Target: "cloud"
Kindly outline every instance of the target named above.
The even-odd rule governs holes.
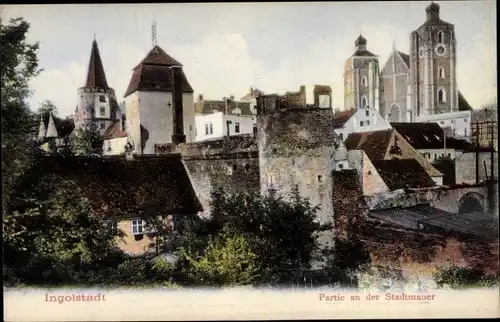
[[[185,73],[197,94],[203,94],[208,99],[219,99],[232,94],[238,98],[248,93],[249,87],[255,86],[268,93],[282,93],[286,91],[298,91],[300,85],[307,85],[309,103],[313,97],[311,92],[313,84],[330,85],[333,91],[333,106],[343,108],[343,68],[345,60],[354,52],[354,42],[361,32],[368,41],[368,49],[379,56],[379,61],[382,68],[388,58],[394,41],[398,50],[409,53],[409,32],[387,23],[379,24],[364,24],[357,30],[347,29],[330,38],[319,38],[307,46],[302,47],[298,43],[295,49],[280,57],[274,65],[267,65],[260,61],[251,58],[248,42],[241,33],[213,31],[200,38],[184,44],[165,47],[159,44],[164,50],[183,64]],[[472,105],[477,108],[496,97],[496,44],[491,32],[484,31],[470,46],[460,45],[458,49],[458,69],[457,73],[459,88]],[[90,49],[89,43],[88,54],[83,61],[74,62],[49,69],[44,72],[31,83],[36,92],[31,101],[36,106],[45,99],[53,100],[58,107],[62,116],[72,114],[76,105],[77,88],[84,85]],[[121,100],[132,74],[132,70],[144,57],[150,48],[141,48],[130,42],[109,40],[98,42],[109,85],[115,89],[118,100]],[[264,38],[259,46],[270,49],[277,44],[266,43]]]

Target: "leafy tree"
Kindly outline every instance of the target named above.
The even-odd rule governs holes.
[[[2,155],[2,210],[4,214],[8,207],[9,197],[24,172],[30,165],[34,155],[33,151],[35,147],[33,138],[37,135],[38,123],[28,106],[27,102],[30,92],[28,84],[29,80],[39,74],[37,54],[39,43],[32,44],[26,43],[26,35],[31,25],[21,18],[11,19],[8,25],[0,24],[0,78],[1,82],[0,87],[2,91],[1,99]]]
[[[153,242],[151,246],[155,248],[156,255],[158,255],[161,251],[165,250],[166,243],[170,236],[173,232],[173,222],[171,216],[163,215],[150,216],[145,219],[146,223],[145,228],[148,233],[149,237],[153,239]]]
[[[89,156],[93,154],[102,154],[103,144],[103,138],[100,133],[99,129],[96,123],[90,122],[83,125],[83,126],[76,130],[75,143],[75,147],[81,154]]]
[[[33,189],[27,189],[23,196],[23,202],[18,203],[14,212],[4,217],[3,238],[5,255],[5,264],[18,272],[19,278],[34,283],[39,283],[41,275],[46,282],[73,282],[86,270],[96,269],[120,253],[115,243],[115,236],[123,236],[122,231],[115,232],[107,228],[103,219],[94,213],[88,199],[84,198],[78,186],[73,181],[65,181],[55,176],[48,175],[40,178]]]
[[[49,100],[46,100],[42,102],[40,107],[37,112],[38,114],[43,116],[51,114],[51,115],[56,116],[58,115],[58,110],[54,103],[53,102]]]
[[[316,220],[316,216],[319,206],[312,206],[307,199],[301,197],[295,187],[291,195],[291,200],[287,201],[280,197],[264,196],[257,194],[247,194],[243,193],[227,194],[222,187],[215,187],[212,192],[212,200],[211,204],[212,214],[211,219],[199,229],[203,230],[197,234],[200,241],[206,240],[201,236],[206,235],[216,236],[224,231],[237,236],[242,236],[248,241],[251,250],[256,256],[259,279],[261,283],[277,284],[286,283],[302,278],[303,274],[311,269],[310,265],[319,253],[318,233],[332,228],[328,225],[319,224]]]
[[[438,286],[441,287],[448,286],[455,289],[470,287],[487,287],[498,286],[500,279],[498,273],[495,275],[486,275],[481,270],[474,268],[468,268],[452,265],[452,266],[441,268],[434,273],[434,277]]]
[[[439,171],[443,173],[443,184],[446,185],[452,185],[456,183],[455,160],[450,157],[446,155],[443,155],[438,158],[432,163],[435,168]]]
[[[199,255],[189,247],[181,248],[181,256],[188,262],[187,269],[187,275],[193,280],[208,286],[217,286],[221,285],[230,286],[249,285],[255,280],[257,272],[257,267],[256,256],[252,251],[250,246],[246,239],[240,235],[236,235],[226,232],[224,232],[208,243],[203,255]]]

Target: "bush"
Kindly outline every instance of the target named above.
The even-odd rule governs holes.
[[[491,287],[499,284],[499,275],[485,275],[481,270],[473,268],[469,268],[459,267],[454,265],[449,267],[443,268],[438,270],[434,275],[438,287],[443,287],[447,286],[455,289],[459,288],[476,287]]]

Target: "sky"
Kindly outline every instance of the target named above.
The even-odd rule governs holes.
[[[351,2],[251,3],[89,4],[42,5],[6,5],[2,10],[3,20],[21,16],[30,23],[31,27],[27,38],[29,42],[40,41],[39,64],[44,71],[30,82],[34,93],[30,99],[31,108],[36,110],[43,100],[52,100],[63,117],[72,114],[76,108],[77,88],[84,86],[94,33],[99,47],[109,85],[115,89],[117,99],[121,102],[134,68],[152,48],[151,26],[154,20],[157,25],[157,44],[184,66],[184,71],[196,94],[203,94],[205,99],[219,99],[233,95],[238,98],[247,94],[251,87],[256,87],[267,93],[280,93],[299,90],[300,85],[306,85],[309,93],[314,84],[329,85],[333,88],[333,108],[343,108],[343,68],[345,60],[354,53],[354,41],[361,34],[368,40],[367,49],[379,56],[380,64],[382,68],[391,53],[393,42],[398,50],[409,53],[410,33],[424,23],[428,1],[402,2]],[[496,4],[494,0],[440,1],[441,19],[455,25],[457,44],[457,80],[459,89],[474,108],[496,101],[497,93],[496,68]],[[308,92],[308,101],[312,99]]]

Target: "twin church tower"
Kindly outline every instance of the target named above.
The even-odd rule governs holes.
[[[456,78],[456,39],[453,25],[440,19],[440,8],[438,4],[433,3],[426,8],[426,22],[410,34],[410,55],[397,51],[394,45],[391,55],[381,70],[379,67],[378,56],[367,50],[367,40],[361,36],[355,42],[355,53],[346,60],[344,71],[344,109],[374,108],[385,118],[392,122],[414,122],[431,115],[459,111],[459,95]]]

